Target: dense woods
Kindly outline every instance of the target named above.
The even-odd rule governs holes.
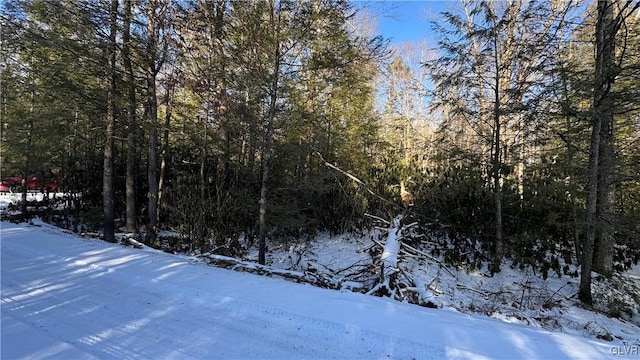
[[[319,231],[340,233],[372,226],[365,213],[391,220],[401,213],[418,223],[419,231],[445,238],[454,246],[433,248],[450,263],[472,267],[489,262],[492,273],[499,272],[504,257],[544,274],[568,275],[569,264],[582,264],[583,301],[589,303],[590,270],[609,276],[640,260],[640,29],[639,2],[630,0],[566,1],[462,1],[430,25],[436,37],[423,44],[396,46],[376,34],[370,10],[345,0],[306,1],[150,0],[13,0],[2,6],[1,177],[51,173],[64,179],[67,208],[57,219],[69,228],[95,227],[111,242],[118,231],[137,233],[149,245],[160,247],[159,230],[177,230],[190,251],[238,256],[242,244],[258,244],[261,264],[267,262],[267,243],[311,239]]]

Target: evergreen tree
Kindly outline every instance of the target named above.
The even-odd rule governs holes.
[[[640,3],[602,0],[597,2],[597,19],[595,29],[595,68],[593,100],[591,123],[592,127],[589,162],[588,191],[586,205],[587,217],[586,222],[587,226],[582,253],[581,280],[579,298],[586,304],[592,304],[591,287],[591,271],[595,268],[609,276],[613,271],[613,235],[612,224],[615,196],[615,187],[612,177],[615,158],[613,143],[614,100],[612,91],[620,69],[617,65],[615,48],[618,32],[629,16],[640,7]]]
[[[63,1],[50,2],[34,1],[15,1],[8,5],[3,16],[3,48],[12,50],[5,59],[8,63],[4,75],[13,81],[3,81],[3,87],[12,84],[2,93],[17,100],[4,102],[3,115],[6,142],[2,148],[4,162],[2,166],[3,176],[29,174],[43,175],[50,172],[65,179],[65,188],[83,189],[87,206],[98,205],[102,190],[96,185],[101,183],[93,174],[100,174],[98,160],[104,139],[95,129],[103,126],[106,112],[106,100],[105,71],[107,58],[101,49],[106,49],[107,38],[96,30],[108,28],[107,10],[99,4]],[[20,160],[23,156],[30,159],[27,168],[25,160]]]
[[[118,25],[118,12],[119,4],[118,0],[112,0],[109,15],[110,20],[109,25],[109,31],[107,47],[107,61],[108,69],[107,76],[108,80],[107,99],[106,129],[104,151],[103,191],[104,227],[103,231],[105,240],[111,242],[115,242],[115,227],[114,220],[115,216],[114,197],[114,187],[113,183],[114,173],[114,163],[113,159],[114,151],[114,138],[116,118],[116,57],[116,41]]]
[[[539,107],[545,93],[542,87],[534,84],[544,83],[549,67],[553,65],[550,58],[531,56],[538,53],[552,52],[557,41],[555,37],[559,29],[565,26],[564,18],[570,6],[559,6],[554,2],[537,1],[501,3],[489,1],[463,3],[464,14],[444,13],[447,25],[436,25],[436,30],[443,36],[439,43],[442,54],[440,58],[428,64],[436,87],[436,105],[464,128],[470,126],[466,133],[479,138],[484,145],[478,149],[477,142],[469,142],[471,154],[480,152],[485,160],[487,179],[493,194],[495,235],[492,242],[493,256],[492,271],[498,271],[505,248],[503,229],[503,183],[511,162],[521,168],[525,162],[523,157],[526,135],[536,128],[534,122],[524,120],[532,115],[531,110]],[[522,168],[515,174],[521,181],[523,174]],[[444,126],[450,126],[447,119]],[[517,145],[521,150],[515,151]]]

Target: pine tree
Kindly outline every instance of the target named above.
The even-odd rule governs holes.
[[[115,216],[114,199],[114,187],[113,183],[114,175],[114,138],[116,118],[116,66],[116,41],[118,25],[117,26],[119,1],[117,0],[112,0],[109,14],[110,18],[110,26],[107,51],[108,61],[108,71],[107,75],[109,84],[107,92],[107,111],[104,153],[103,188],[104,229],[104,237],[106,241],[115,242],[115,229],[114,220]]]
[[[581,301],[590,305],[592,301],[591,288],[591,270],[596,269],[610,275],[613,269],[613,232],[611,228],[615,187],[612,179],[614,162],[613,141],[614,101],[612,90],[621,69],[617,66],[615,45],[618,32],[629,15],[640,8],[640,4],[632,1],[619,2],[611,0],[598,0],[597,5],[597,19],[595,29],[595,69],[592,114],[591,120],[592,130],[590,146],[588,188],[586,205],[587,217],[586,221],[587,227],[582,252],[580,291],[579,296]],[[595,256],[596,246],[598,252]]]
[[[444,13],[447,26],[437,25],[436,30],[443,36],[439,43],[442,54],[440,58],[428,64],[436,89],[436,104],[448,117],[444,125],[465,129],[465,151],[483,157],[493,196],[494,210],[493,264],[492,271],[499,271],[500,263],[505,251],[505,237],[503,229],[503,185],[511,162],[517,170],[513,175],[518,179],[521,196],[523,192],[522,184],[524,160],[523,156],[528,134],[536,130],[536,122],[524,120],[533,116],[530,109],[538,109],[546,94],[542,87],[534,84],[544,83],[552,62],[549,57],[537,57],[530,55],[550,51],[557,42],[556,35],[565,24],[564,18],[571,5],[559,6],[554,2],[539,1],[502,3],[490,1],[476,2],[463,2],[463,15]],[[469,141],[469,135],[477,137],[483,142]]]
[[[3,115],[6,133],[10,133],[2,147],[3,157],[2,171],[4,176],[26,173],[41,176],[49,172],[66,178],[64,186],[68,188],[78,188],[82,183],[86,206],[102,206],[102,191],[99,178],[102,154],[105,138],[95,129],[104,127],[106,96],[105,70],[108,57],[100,50],[106,48],[108,30],[98,34],[96,29],[109,29],[109,10],[100,4],[71,2],[17,1],[9,4],[3,27],[3,46],[11,44],[3,49],[15,49],[5,58],[11,65],[4,69],[11,73],[13,88],[6,96],[17,96],[18,101],[11,101],[4,104]],[[22,156],[28,156],[30,160],[29,170],[23,166]],[[29,111],[32,115],[33,122],[26,115]],[[24,147],[31,137],[31,146]]]
[[[145,112],[149,131],[147,179],[148,191],[148,205],[147,209],[148,219],[145,240],[148,244],[155,244],[158,230],[158,209],[159,181],[158,172],[159,168],[158,151],[158,105],[157,78],[164,64],[167,57],[166,53],[169,45],[169,34],[168,21],[171,14],[171,2],[163,0],[148,0],[145,8],[146,24],[144,64],[144,74],[146,86]]]
[[[138,205],[136,197],[137,150],[138,142],[138,134],[136,86],[136,76],[133,65],[134,49],[134,45],[131,34],[132,14],[133,3],[132,0],[125,0],[124,3],[122,39],[122,53],[124,69],[126,76],[126,84],[127,92],[126,109],[128,130],[127,139],[126,180],[126,187],[125,192],[126,200],[126,231],[134,234],[137,230],[137,219]]]

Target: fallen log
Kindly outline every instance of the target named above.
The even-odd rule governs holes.
[[[399,214],[393,221],[388,231],[387,237],[383,247],[383,251],[380,257],[380,281],[372,289],[367,292],[368,295],[375,295],[388,296],[395,299],[399,289],[395,282],[396,275],[398,271],[397,263],[400,250],[401,226],[403,216]]]
[[[408,258],[436,263],[446,271],[453,275],[442,261],[402,241],[405,235],[416,223],[403,225],[403,216],[399,214],[390,224],[384,243],[373,239],[374,244],[382,249],[382,253],[374,262],[374,267],[378,273],[378,282],[365,294],[389,297],[397,300],[404,301],[428,307],[438,307],[436,296],[438,291],[431,286],[433,282],[437,280],[438,276],[428,284],[418,278],[414,278],[413,274],[406,270],[400,265]]]
[[[140,242],[129,236],[126,236],[122,238],[122,242],[123,244],[132,246],[137,249],[141,249],[144,248],[144,244],[143,244]]]
[[[308,283],[315,286],[333,289],[339,289],[343,286],[340,280],[318,272],[311,270],[301,272],[275,268],[267,265],[263,265],[230,257],[210,253],[206,253],[198,256],[207,260],[209,264],[230,269],[236,271],[240,271],[272,276],[276,276],[302,283]],[[350,288],[354,285],[350,283]]]

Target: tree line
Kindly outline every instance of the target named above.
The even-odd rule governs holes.
[[[259,246],[259,261],[265,264],[268,241],[311,239],[319,230],[337,233],[365,228],[365,212],[392,219],[397,212],[408,212],[426,232],[450,243],[432,249],[451,263],[477,266],[489,261],[491,272],[498,272],[505,257],[544,274],[568,275],[572,264],[583,264],[581,300],[590,302],[590,270],[609,276],[640,258],[640,108],[637,104],[640,64],[639,3],[630,0],[566,1],[461,1],[455,10],[443,13],[431,24],[437,37],[431,46],[394,46],[376,33],[370,10],[348,1],[107,0],[97,1],[49,0],[18,0],[2,5],[2,175],[51,172],[63,177],[65,186],[74,196],[74,205],[65,218],[71,228],[87,223],[101,228],[107,241],[115,241],[115,231],[141,233],[146,243],[160,247],[159,230],[178,229],[190,251],[239,255],[241,236]],[[399,196],[401,190],[412,197],[412,206],[404,209]]]

